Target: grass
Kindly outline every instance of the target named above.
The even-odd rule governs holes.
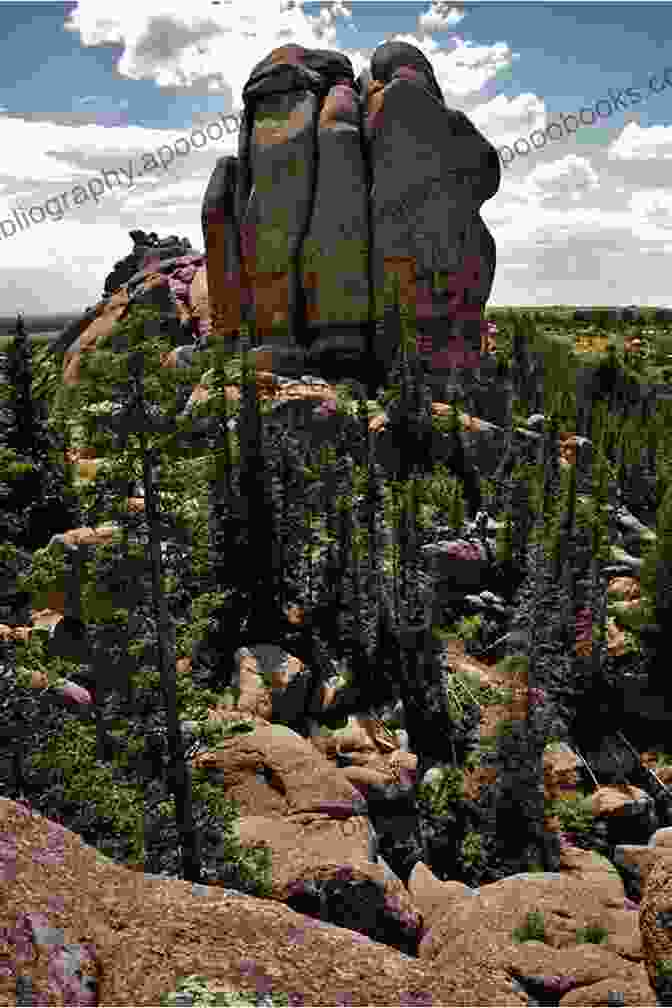
[[[602,925],[596,924],[588,925],[584,928],[577,929],[576,936],[577,943],[586,943],[601,944],[607,940],[608,932]]]
[[[528,941],[538,941],[545,942],[546,938],[544,917],[542,912],[540,910],[527,912],[525,923],[513,931],[513,939],[516,943],[520,943]]]

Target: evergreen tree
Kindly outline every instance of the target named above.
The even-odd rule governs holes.
[[[52,535],[76,526],[78,517],[77,503],[64,464],[64,444],[46,420],[44,403],[33,396],[31,348],[22,317],[17,316],[16,336],[5,353],[0,355],[0,457],[0,493],[5,500],[0,515],[0,540],[31,551],[45,546]]]
[[[201,874],[198,840],[193,821],[190,779],[184,757],[184,748],[177,711],[175,629],[168,610],[164,580],[161,540],[166,537],[166,523],[161,512],[156,480],[163,464],[178,454],[180,431],[166,411],[166,406],[174,396],[175,378],[160,368],[160,355],[163,350],[155,310],[147,308],[133,311],[117,329],[118,345],[128,348],[121,352],[100,351],[83,359],[80,385],[71,390],[68,406],[75,421],[84,422],[85,429],[94,426],[106,429],[125,445],[125,452],[111,464],[120,485],[128,488],[140,466],[145,490],[145,516],[148,538],[153,606],[157,632],[156,655],[167,720],[167,737],[170,760],[169,785],[174,795],[184,877],[191,881],[200,881]],[[105,598],[92,599],[88,616],[100,619],[105,609]],[[109,389],[115,401],[99,402],[101,387]]]

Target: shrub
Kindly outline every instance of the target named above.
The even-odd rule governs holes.
[[[543,942],[546,940],[544,919],[542,911],[531,911],[526,914],[526,919],[523,925],[513,930],[513,938],[516,943],[521,943],[527,941],[539,941]]]
[[[459,801],[463,796],[463,779],[462,772],[456,768],[443,768],[441,781],[422,784],[419,790],[419,798],[427,801],[430,805],[434,814],[441,815],[445,813],[452,802]]]
[[[595,822],[590,796],[578,796],[574,798],[565,798],[549,803],[548,811],[550,815],[555,815],[559,818],[562,828],[562,832],[577,834],[588,833],[593,827]]]
[[[600,944],[604,942],[608,936],[608,932],[601,924],[588,925],[584,928],[577,929],[576,936],[577,943],[589,943]]]
[[[464,761],[464,770],[477,770],[481,765],[481,754],[478,750],[474,750],[467,755]]]
[[[472,640],[478,635],[482,627],[484,617],[480,614],[476,614],[470,617],[464,617],[460,622],[458,629],[458,633],[465,641]]]
[[[472,831],[468,831],[465,836],[461,846],[461,853],[464,864],[470,867],[478,867],[483,863],[485,856],[482,837],[479,833]]]
[[[176,990],[162,996],[160,1003],[162,1006],[177,1005],[191,1005],[195,1008],[205,1008],[205,1006],[235,1006],[239,1008],[258,1005],[257,996],[240,992],[214,992],[209,989],[208,981],[205,977],[197,975],[191,975],[179,980],[176,985]],[[273,1005],[288,1005],[289,1001],[285,994],[269,994],[270,999]]]

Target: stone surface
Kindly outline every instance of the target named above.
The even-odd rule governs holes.
[[[562,844],[560,854],[560,870],[566,873],[565,877],[585,881],[587,885],[593,886],[598,885],[603,893],[622,905],[625,895],[623,883],[614,865],[605,857],[592,850],[587,851],[570,844]]]
[[[445,914],[449,912],[452,903],[463,905],[477,894],[477,890],[456,881],[440,881],[424,863],[418,861],[409,877],[408,890],[415,906],[422,913],[423,927],[425,934]]]
[[[284,816],[301,812],[317,811],[324,802],[351,802],[362,799],[358,791],[349,784],[343,772],[318,753],[310,742],[284,726],[273,724],[258,724],[254,731],[222,739],[216,750],[198,754],[193,761],[194,766],[207,770],[213,781],[221,785],[227,796],[239,802],[241,815],[257,815]]]
[[[625,816],[637,813],[643,805],[652,805],[652,799],[643,790],[627,784],[622,787],[600,787],[591,795],[592,809],[594,816]]]
[[[545,797],[550,800],[576,796],[582,764],[579,758],[566,743],[559,743],[556,747],[545,749],[543,758]]]
[[[606,1005],[608,990],[623,991],[628,1005],[651,1005],[653,995],[643,966],[627,963],[605,947],[588,944],[577,945],[573,948],[554,949],[540,942],[530,941],[517,946],[503,955],[503,964],[508,973],[517,979],[527,991],[559,997],[559,1005]]]
[[[524,924],[526,913],[539,910],[544,916],[547,944],[559,949],[576,943],[576,930],[600,921],[612,909],[622,910],[624,897],[616,898],[612,887],[605,888],[602,880],[589,882],[584,878],[574,880],[565,873],[545,873],[541,872],[509,877],[498,882],[481,886],[478,895],[462,905],[451,906],[451,912],[442,917],[424,937],[419,950],[420,958],[438,959],[437,967],[447,956],[456,955],[458,950],[468,956],[468,948],[487,936],[487,942],[501,948],[512,943],[513,930]]]
[[[640,913],[640,924],[643,948],[647,972],[651,985],[659,992],[659,996],[665,995],[667,1005],[672,994],[672,859],[660,856],[648,876],[645,886]],[[667,963],[667,970],[661,970],[660,963]]]
[[[524,1005],[527,1000],[514,992],[507,974],[479,955],[472,961],[456,962],[452,971],[441,971],[347,929],[310,918],[273,901],[243,896],[210,886],[195,894],[190,883],[173,879],[151,879],[106,860],[74,834],[8,800],[0,799],[2,870],[0,874],[0,926],[14,935],[20,916],[28,907],[44,912],[49,927],[61,930],[64,944],[89,943],[93,961],[90,968],[98,981],[98,1004],[121,1006],[158,1004],[162,995],[174,989],[179,978],[190,973],[202,975],[212,984],[250,993],[261,987],[288,994],[305,1004],[330,1005],[341,1003],[383,1005],[408,1003],[434,1005]],[[50,993],[49,958],[33,945],[21,965],[21,973],[30,979],[35,995],[55,1005],[72,1004],[58,987]],[[16,969],[0,974],[0,1002],[15,1003]],[[50,836],[58,833],[59,847],[49,858],[42,856]]]

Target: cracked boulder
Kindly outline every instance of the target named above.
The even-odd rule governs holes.
[[[343,770],[333,766],[310,742],[284,726],[257,722],[252,731],[223,739],[215,749],[200,753],[191,760],[194,767],[205,771],[210,783],[220,786],[226,798],[237,802],[241,813],[236,827],[241,844],[250,848],[265,846],[271,853],[271,898],[293,905],[291,899],[300,900],[295,908],[318,916],[338,906],[332,887],[347,882],[342,899],[352,903],[351,923],[328,919],[357,931],[363,926],[371,938],[384,932],[396,947],[411,948],[418,938],[421,920],[400,880],[387,876],[382,866],[375,864],[375,838],[368,818],[366,801],[348,780]],[[371,906],[379,906],[375,915],[364,907],[365,897]]]

